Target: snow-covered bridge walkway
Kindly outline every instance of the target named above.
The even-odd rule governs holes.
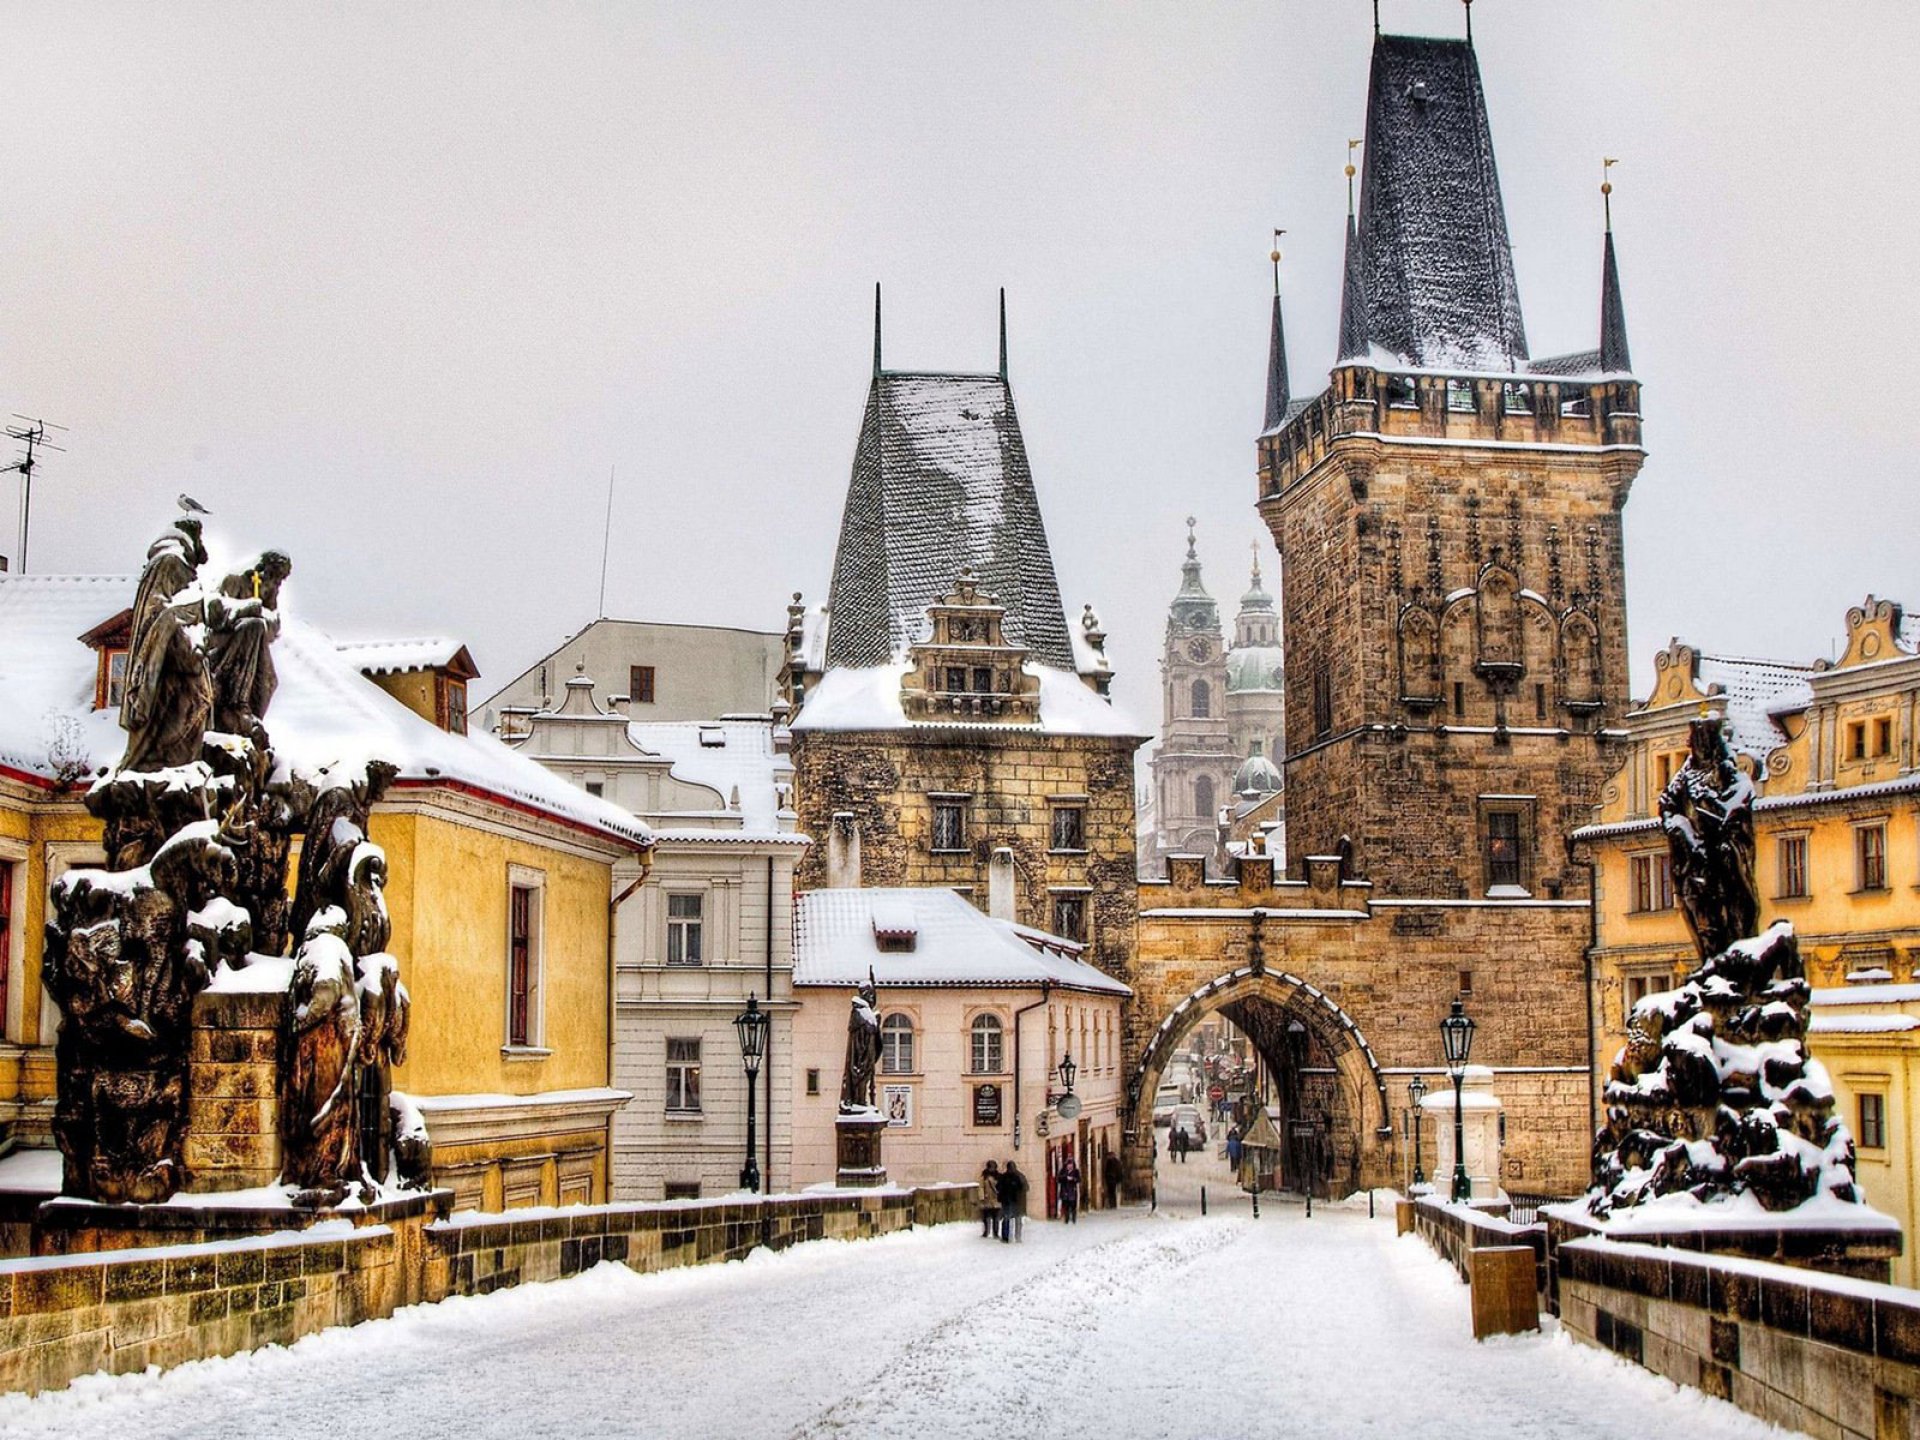
[[[290,1348],[188,1365],[167,1374],[83,1380],[67,1393],[0,1399],[0,1434],[135,1437],[514,1437],[939,1437],[1410,1436],[1617,1437],[1679,1433],[1696,1439],[1777,1434],[1759,1421],[1552,1333],[1477,1344],[1470,1339],[1466,1289],[1415,1237],[1395,1238],[1390,1218],[1370,1221],[1360,1209],[1264,1205],[1263,1214],[1119,1211],[1073,1227],[1031,1222],[1019,1247],[979,1239],[977,1227],[942,1227],[860,1243],[818,1243],[736,1264],[643,1277],[609,1266],[570,1280],[405,1311],[391,1320],[314,1336]]]

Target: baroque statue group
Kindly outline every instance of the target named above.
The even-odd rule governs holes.
[[[95,777],[84,802],[103,827],[104,867],[70,870],[53,885],[42,972],[47,993],[61,1010],[55,1137],[63,1156],[63,1193],[103,1202],[160,1203],[191,1182],[184,1160],[196,1001],[212,986],[280,994],[276,1065],[281,1177],[294,1203],[311,1208],[426,1184],[431,1161],[417,1111],[391,1088],[391,1068],[406,1057],[409,1000],[388,945],[385,856],[369,838],[369,813],[397,772],[381,760],[308,772],[276,755],[265,721],[278,684],[271,650],[280,630],[280,590],[292,567],[287,556],[270,550],[232,574],[212,574],[198,516],[184,513],[150,546],[132,608],[128,667],[120,720],[128,739],[118,766]],[[296,881],[288,884],[294,837],[301,837]]]

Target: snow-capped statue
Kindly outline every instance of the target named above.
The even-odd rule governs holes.
[[[86,794],[87,809],[103,823],[107,868],[71,870],[53,886],[43,968],[45,991],[61,1009],[55,1135],[62,1152],[64,1193],[104,1202],[159,1203],[192,1180],[185,1168],[190,1037],[196,1002],[219,974],[261,964],[299,942],[284,999],[278,1074],[283,1175],[312,1204],[337,1202],[352,1185],[423,1179],[428,1147],[416,1110],[390,1091],[389,1069],[404,1056],[408,999],[387,946],[386,858],[367,837],[368,811],[396,771],[379,761],[313,778],[279,763],[263,720],[277,685],[270,647],[280,631],[279,592],[292,562],[274,550],[213,584],[197,516],[178,517],[149,549],[133,606],[129,676],[121,717],[129,742],[117,769],[99,776]],[[298,908],[286,885],[292,839],[305,827]]]
[[[871,968],[868,980],[857,990],[850,1003],[846,1065],[839,1109],[841,1114],[851,1114],[875,1109],[876,1083],[875,1078],[881,1047],[881,1035],[876,982]]]
[[[1677,990],[1647,996],[1635,1005],[1605,1090],[1606,1118],[1595,1140],[1594,1181],[1587,1208],[1597,1218],[1665,1196],[1684,1194],[1707,1204],[1750,1193],[1767,1211],[1788,1210],[1818,1195],[1859,1203],[1853,1141],[1835,1114],[1833,1092],[1823,1066],[1807,1055],[1806,1038],[1810,996],[1791,924],[1783,921],[1754,936],[1759,904],[1754,881],[1753,786],[1730,756],[1718,717],[1693,722],[1689,757],[1660,798],[1659,809],[1672,856],[1675,890],[1703,961]]]

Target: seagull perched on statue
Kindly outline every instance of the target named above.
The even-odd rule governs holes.
[[[208,510],[196,500],[185,492],[181,492],[177,497],[177,502],[182,512],[186,514],[211,514]]]

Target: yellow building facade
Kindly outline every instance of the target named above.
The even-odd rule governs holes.
[[[1657,817],[1658,796],[1686,756],[1688,725],[1702,713],[1722,716],[1736,759],[1756,783],[1756,867],[1763,925],[1791,920],[1814,995],[1811,1052],[1827,1066],[1859,1152],[1859,1178],[1870,1202],[1916,1232],[1916,1112],[1910,1098],[1920,1059],[1920,919],[1920,626],[1895,602],[1870,597],[1847,613],[1847,643],[1841,658],[1801,664],[1710,655],[1676,640],[1657,655],[1654,696],[1628,714],[1626,762],[1607,784],[1594,823],[1574,833],[1575,854],[1593,868],[1596,916],[1588,982],[1596,1084],[1603,1087],[1635,1001],[1678,984],[1698,960],[1673,893],[1665,839]],[[1895,1271],[1905,1284],[1920,1278],[1910,1246]]]

